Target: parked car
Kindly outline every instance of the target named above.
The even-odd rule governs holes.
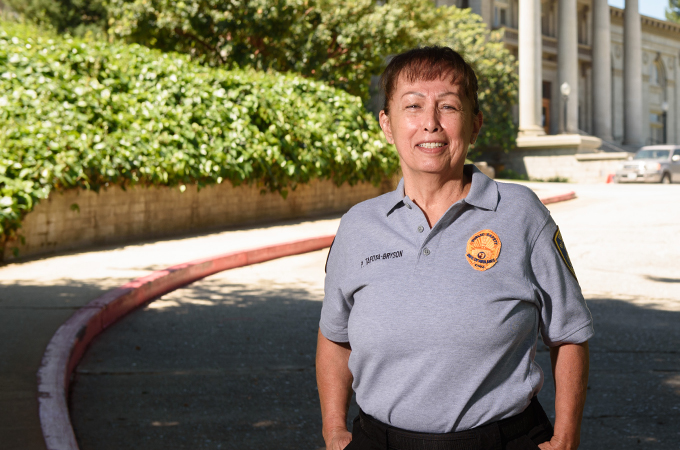
[[[615,177],[615,181],[620,183],[629,182],[657,182],[665,183],[680,182],[680,146],[672,145],[656,145],[652,146],[646,146],[637,151],[633,158],[623,164],[622,168],[616,171]]]

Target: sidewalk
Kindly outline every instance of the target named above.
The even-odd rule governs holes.
[[[44,450],[45,446],[38,418],[36,395],[36,375],[45,347],[58,327],[77,310],[102,294],[133,279],[176,264],[227,252],[335,233],[340,217],[309,221],[300,221],[182,238],[67,254],[0,267],[0,336],[3,342],[0,351],[0,449]],[[539,196],[544,197],[563,193],[568,189],[547,185],[535,187]]]

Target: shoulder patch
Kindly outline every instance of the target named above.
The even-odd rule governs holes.
[[[557,228],[556,232],[553,239],[559,254],[572,275],[577,279],[576,274],[575,276],[575,271],[571,262],[559,228]]]
[[[501,249],[501,241],[497,234],[490,229],[486,229],[476,233],[468,240],[466,248],[466,257],[470,265],[476,270],[481,271],[485,271],[494,266],[498,259]]]

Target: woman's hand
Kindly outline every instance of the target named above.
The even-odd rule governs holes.
[[[342,450],[349,445],[352,439],[352,435],[348,430],[344,429],[339,429],[335,431],[332,431],[329,435],[328,441],[326,441],[326,450]]]
[[[550,441],[543,443],[538,445],[539,449],[544,450],[570,450],[578,448],[576,447],[571,447],[562,441],[558,438],[554,436]]]

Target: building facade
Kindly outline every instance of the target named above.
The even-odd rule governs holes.
[[[627,0],[625,9],[611,7],[603,0],[439,0],[437,4],[472,8],[491,29],[505,28],[505,44],[518,57],[520,66],[520,101],[518,117],[522,134],[555,135],[566,132],[575,133],[580,131],[608,141],[632,147],[637,146],[680,141],[680,93],[676,87],[680,69],[680,25],[640,15],[637,0]],[[567,100],[565,121],[565,100],[559,88],[565,82],[569,83],[571,92]]]
[[[592,181],[613,172],[615,165],[642,145],[680,143],[680,25],[640,15],[638,0],[625,0],[625,10],[609,6],[606,0],[437,0],[437,5],[451,5],[473,9],[491,29],[504,28],[504,42],[519,60],[519,102],[517,114],[519,133],[516,152],[509,156],[495,156],[503,163],[535,178],[565,177],[573,180]],[[565,82],[569,88],[564,92]]]

